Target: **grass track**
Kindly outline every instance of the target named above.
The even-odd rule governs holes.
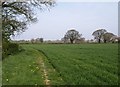
[[[2,84],[5,85],[46,85],[45,82],[45,78],[43,70],[43,68],[40,63],[41,59],[43,62],[45,60],[45,56],[41,53],[34,49],[26,46],[25,48],[24,46],[25,51],[21,52],[18,54],[10,56],[7,58],[3,60],[2,67],[3,65],[2,70],[2,76],[3,74],[2,78],[3,80]],[[59,75],[54,71],[50,64],[46,61],[45,64],[46,65],[47,63],[47,67],[45,66],[45,69],[50,72],[51,72],[51,76],[53,74],[55,78],[55,82],[54,79],[52,78],[47,78],[51,80],[52,79],[51,84],[61,84],[62,81],[59,79]],[[43,61],[42,59],[43,57],[44,59]]]

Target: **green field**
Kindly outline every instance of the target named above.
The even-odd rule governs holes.
[[[45,84],[52,85],[117,85],[118,83],[118,45],[116,44],[24,44],[20,46],[25,49],[21,52],[15,55],[10,56],[7,58],[3,60],[3,85],[47,85]],[[46,80],[50,80],[48,82],[48,84]]]

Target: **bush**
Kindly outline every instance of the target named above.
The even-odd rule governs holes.
[[[9,43],[8,46],[8,55],[14,54],[19,51],[19,45],[15,43]]]
[[[11,55],[17,53],[19,50],[19,45],[15,43],[11,43],[8,41],[3,41],[2,44],[2,58],[3,60],[6,56]]]

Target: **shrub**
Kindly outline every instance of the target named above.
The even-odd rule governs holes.
[[[8,46],[8,55],[14,54],[19,51],[19,45],[15,43],[9,43]]]
[[[2,59],[3,59],[9,55],[11,55],[17,53],[19,50],[19,45],[15,43],[11,43],[8,41],[3,40],[2,45]]]

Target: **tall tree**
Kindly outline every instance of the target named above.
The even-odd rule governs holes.
[[[13,49],[10,47],[11,45],[10,41],[9,43],[10,37],[11,35],[15,35],[15,33],[16,33],[20,32],[19,33],[23,32],[27,29],[27,25],[31,23],[33,23],[37,21],[37,17],[34,15],[36,14],[35,11],[37,10],[41,10],[47,7],[48,9],[53,6],[54,6],[55,2],[54,0],[23,0],[25,1],[21,0],[23,2],[18,2],[18,0],[1,0],[5,2],[1,2],[0,0],[1,5],[0,3],[0,7],[2,7],[2,18],[0,15],[0,19],[2,19],[2,36],[3,50],[2,48],[3,52],[2,53],[6,55],[7,55],[8,51],[7,53],[8,49]]]
[[[83,34],[79,34],[79,32],[73,29],[69,30],[68,30],[64,37],[66,40],[70,40],[70,41],[73,45],[73,42],[77,39],[79,39],[82,35]]]
[[[101,29],[94,31],[92,35],[94,36],[94,37],[98,42],[99,43],[100,43],[103,37],[103,36],[107,31],[104,29]]]
[[[28,24],[32,23],[37,21],[37,18],[35,16],[35,11],[33,10],[39,9],[41,10],[45,8],[45,6],[49,8],[49,7],[54,6],[55,2],[54,0],[27,0],[23,2],[19,2],[16,0],[8,0],[10,1],[2,2],[2,32],[3,38],[8,39],[10,39],[10,36],[15,34],[15,32],[21,32],[25,31],[25,28],[26,30]]]

